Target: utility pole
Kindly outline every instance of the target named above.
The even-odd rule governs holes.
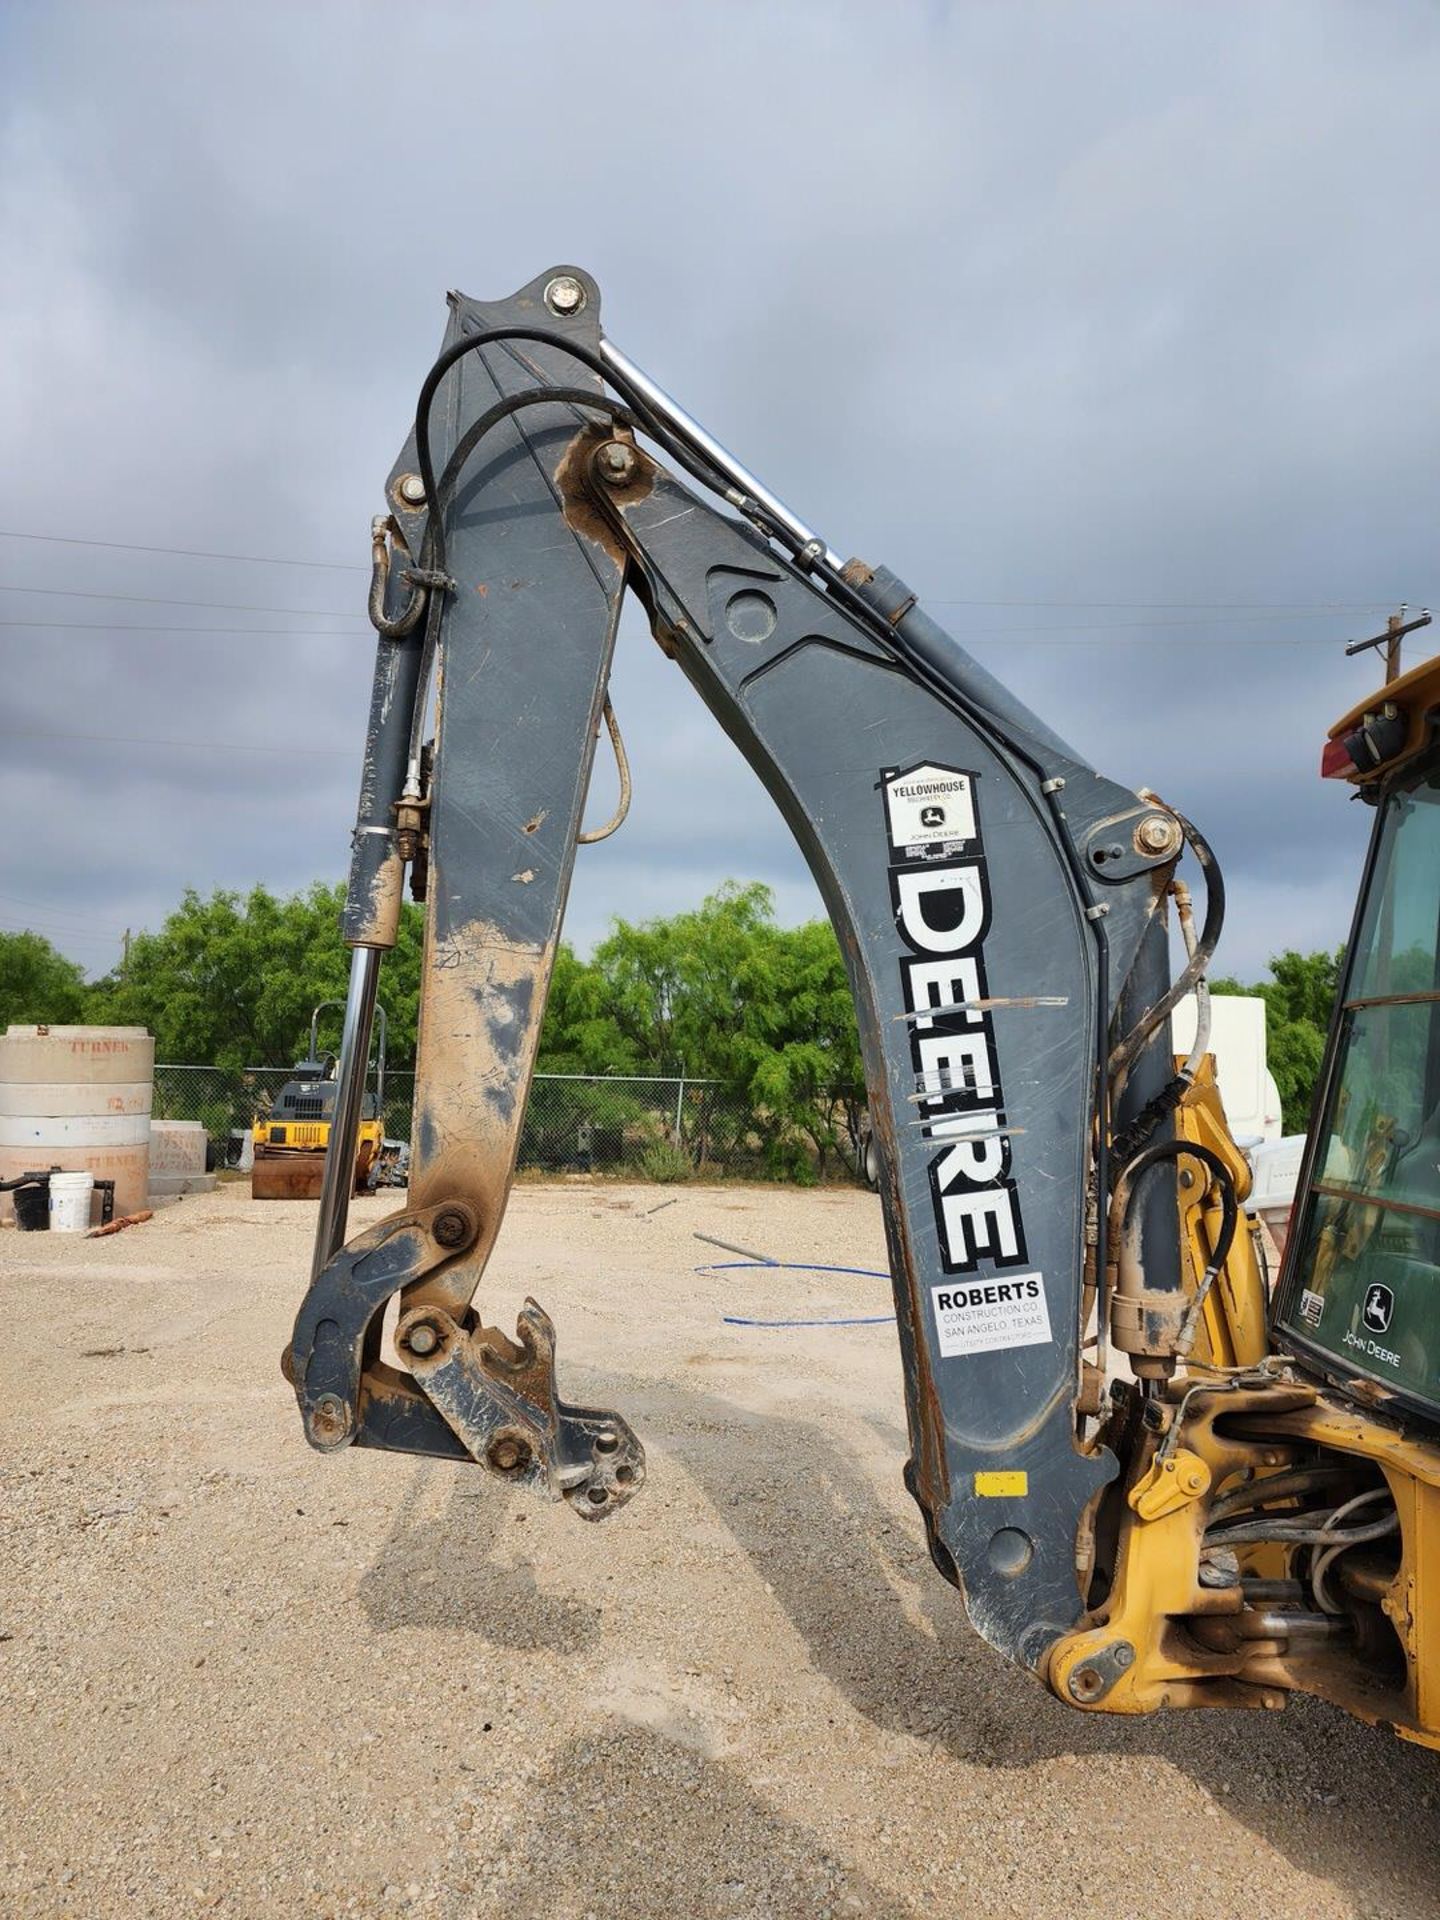
[[[1432,617],[1428,609],[1422,609],[1418,615],[1407,620],[1408,609],[1403,603],[1399,610],[1388,617],[1385,631],[1367,639],[1348,643],[1345,650],[1347,658],[1369,649],[1384,646],[1386,653],[1385,685],[1389,685],[1401,675],[1401,647],[1404,636],[1431,624]]]
[[[122,981],[128,982],[128,972],[131,936],[131,931],[128,927],[124,930],[121,972]]]

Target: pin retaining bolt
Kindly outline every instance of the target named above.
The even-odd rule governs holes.
[[[619,486],[628,483],[635,475],[638,465],[638,456],[635,448],[620,440],[612,440],[601,448],[597,456],[598,467],[602,477],[608,484]]]
[[[1150,856],[1162,856],[1178,851],[1182,835],[1178,823],[1165,815],[1153,814],[1142,819],[1135,828],[1134,842],[1137,853]]]
[[[553,314],[568,318],[582,310],[586,301],[585,289],[579,280],[569,275],[559,275],[550,281],[544,291],[545,304]]]
[[[433,1238],[441,1247],[453,1249],[463,1246],[470,1239],[471,1228],[467,1217],[457,1209],[452,1208],[441,1211],[436,1217],[432,1229]]]

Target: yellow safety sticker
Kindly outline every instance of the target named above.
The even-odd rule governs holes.
[[[1024,1497],[1028,1495],[1028,1473],[1023,1470],[977,1472],[974,1476],[974,1490],[977,1497]]]

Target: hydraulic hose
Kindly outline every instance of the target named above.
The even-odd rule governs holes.
[[[1119,1228],[1126,1230],[1142,1176],[1157,1164],[1189,1157],[1200,1161],[1209,1171],[1221,1194],[1222,1218],[1220,1231],[1197,1289],[1180,1326],[1175,1342],[1174,1359],[1184,1360],[1192,1347],[1206,1298],[1231,1249],[1239,1218],[1239,1205],[1232,1176],[1225,1162],[1212,1149],[1179,1138],[1157,1142],[1139,1153],[1125,1166],[1115,1184],[1113,1206],[1119,1213]]]
[[[1185,966],[1165,994],[1112,1050],[1107,1067],[1112,1082],[1125,1076],[1156,1031],[1183,998],[1207,972],[1223,928],[1225,913],[1225,893],[1223,876],[1212,849],[1196,827],[1173,807],[1166,807],[1179,824],[1204,873],[1206,884],[1206,913],[1201,932]]]

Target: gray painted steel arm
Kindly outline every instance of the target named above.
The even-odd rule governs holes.
[[[1082,1342],[1104,1218],[1104,1060],[1116,1005],[1156,963],[1155,917],[1177,852],[1145,853],[1134,829],[1156,809],[1096,773],[935,625],[895,576],[835,557],[656,389],[602,342],[596,284],[564,267],[498,304],[455,297],[432,417],[437,474],[468,427],[498,402],[558,386],[595,395],[504,410],[467,458],[453,495],[415,505],[413,436],[390,478],[389,500],[410,552],[423,555],[436,511],[453,588],[430,611],[443,679],[428,817],[429,898],[406,1258],[385,1261],[363,1240],[324,1262],[298,1328],[290,1368],[313,1441],[316,1400],[305,1359],[327,1314],[351,1315],[324,1377],[332,1401],[357,1386],[340,1439],[456,1453],[456,1436],[479,1458],[499,1415],[477,1413],[488,1369],[499,1408],[522,1370],[533,1401],[555,1394],[523,1321],[515,1342],[478,1327],[470,1305],[501,1224],[572,867],[623,589],[639,594],[657,637],[758,772],[810,864],[839,936],[857,1008],[901,1340],[911,1453],[906,1480],[923,1513],[937,1565],[960,1586],[975,1626],[1010,1657],[1034,1666],[1085,1606],[1076,1553],[1115,1458],[1084,1439]],[[534,1435],[557,1498],[574,1496],[576,1449],[609,1432],[635,1470],[620,1484],[596,1456],[591,1510],[609,1511],[640,1484],[643,1457],[619,1417],[566,1409],[573,1422],[552,1460]],[[422,1327],[407,1376],[379,1365],[378,1314],[392,1292],[403,1293],[401,1348]],[[445,1394],[423,1390],[458,1336],[475,1348]],[[449,1247],[435,1241],[448,1211],[461,1222]]]

